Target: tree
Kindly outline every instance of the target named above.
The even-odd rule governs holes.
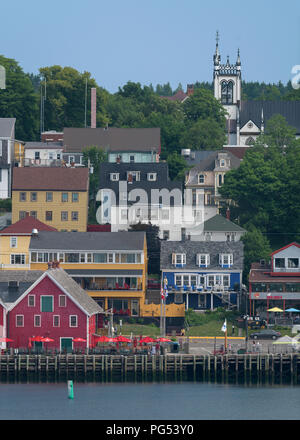
[[[160,246],[159,231],[159,227],[150,223],[146,224],[140,223],[136,223],[138,224],[131,225],[129,230],[130,232],[139,231],[145,231],[146,233],[147,248],[148,260],[148,274],[160,274]]]
[[[170,154],[167,159],[168,166],[170,179],[173,180],[184,181],[184,179],[186,172],[192,167],[190,166],[189,166],[184,158],[176,152]]]
[[[261,259],[265,259],[267,262],[270,258],[270,255],[272,251],[268,240],[265,235],[263,235],[261,231],[254,226],[250,226],[247,232],[241,239],[244,244],[244,261],[243,282],[247,283],[249,274],[251,267],[252,263],[260,261]]]
[[[39,140],[39,101],[38,97],[35,93],[32,83],[28,75],[24,73],[22,69],[14,59],[10,59],[0,55],[0,65],[5,68],[6,76],[6,89],[0,90],[0,113],[1,117],[12,118],[16,118],[15,137],[21,140],[26,141]]]
[[[214,119],[210,117],[206,119],[200,119],[192,125],[190,129],[185,131],[181,137],[180,142],[181,146],[185,148],[189,148],[195,150],[212,150],[221,149],[226,142],[225,127],[223,127]]]
[[[226,112],[223,107],[219,100],[215,99],[213,94],[211,90],[205,89],[199,89],[201,88],[195,90],[192,96],[188,99],[184,101],[183,106],[184,111],[187,121],[191,123],[196,122],[200,119],[202,120],[209,119],[215,120],[220,126],[225,128],[225,116]]]

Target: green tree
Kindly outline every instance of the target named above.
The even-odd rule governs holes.
[[[189,148],[195,150],[212,150],[221,149],[226,142],[225,128],[213,118],[210,117],[206,119],[200,119],[192,125],[190,129],[185,131],[182,135],[180,141],[181,146],[185,148]]]
[[[246,283],[248,282],[248,277],[251,267],[252,263],[260,261],[261,259],[265,259],[267,262],[270,258],[270,255],[272,251],[270,244],[266,236],[258,229],[252,225],[247,232],[241,239],[244,244],[244,261],[243,282]]]
[[[167,161],[168,165],[170,179],[174,181],[184,181],[185,175],[186,173],[191,167],[187,165],[187,163],[183,157],[176,152],[174,152],[167,157]]]
[[[225,115],[226,113],[222,105],[219,100],[215,99],[213,94],[211,90],[205,89],[199,89],[194,90],[194,94],[184,101],[183,106],[184,111],[187,121],[191,123],[197,122],[200,118],[201,120],[210,119],[215,120],[221,127],[225,127]]]
[[[26,141],[39,140],[39,100],[29,77],[14,59],[10,59],[0,55],[0,65],[5,68],[6,76],[6,89],[0,90],[0,111],[1,117],[12,118],[16,118],[15,137],[17,139]]]

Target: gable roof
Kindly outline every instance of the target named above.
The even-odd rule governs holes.
[[[262,110],[263,108],[264,124],[275,114],[279,114],[285,117],[289,125],[296,128],[298,135],[300,132],[300,100],[290,101],[265,101],[260,100],[256,101],[242,101],[240,109],[240,127],[242,127],[251,119],[260,129],[261,125],[261,120]]]
[[[61,190],[70,191],[87,191],[89,182],[89,172],[88,168],[80,167],[75,168],[59,167],[15,167],[13,170],[12,190],[32,190],[57,191]]]
[[[251,147],[247,146],[231,147],[225,146],[223,147],[224,151],[228,151],[234,155],[238,158],[242,160],[244,157],[246,153]]]
[[[45,272],[38,270],[0,270],[0,297],[3,303],[10,304],[14,303],[25,291]],[[8,285],[12,282],[16,282],[14,286]]]
[[[183,102],[190,96],[182,90],[180,88],[174,95],[170,96],[160,96],[160,98],[167,99],[171,101],[178,101]]]
[[[290,247],[295,246],[299,248],[300,248],[300,244],[297,243],[297,242],[293,242],[277,250],[274,251],[269,255],[273,256],[273,255],[278,253]]]
[[[204,222],[204,231],[219,232],[246,232],[246,230],[224,217],[224,216],[217,214]]]
[[[24,148],[27,149],[46,149],[44,150],[51,149],[63,149],[63,146],[62,142],[26,142]]]
[[[103,309],[86,293],[78,283],[62,269],[58,268],[53,269],[51,268],[44,272],[43,272],[41,276],[35,280],[27,290],[20,295],[14,303],[10,305],[10,310],[12,309],[44,279],[47,276],[63,291],[70,297],[74,300],[74,301],[86,314],[90,316],[97,313],[103,313]]]
[[[90,251],[116,250],[123,251],[138,250],[143,251],[144,248],[145,232],[140,231],[128,232],[130,231],[122,232],[56,232],[40,231],[37,236],[31,238],[29,248],[31,250],[57,250],[74,251],[78,252],[83,251]]]
[[[139,151],[144,152],[153,151],[159,153],[161,144],[160,137],[160,128],[118,128],[114,127],[102,128],[91,128],[64,128],[64,140],[65,152],[81,152],[85,147],[92,146],[96,146],[104,149],[110,152],[115,151],[117,152],[122,151]]]
[[[51,226],[45,224],[31,216],[30,217],[29,215],[24,218],[9,226],[0,231],[0,235],[31,235],[33,229],[37,229],[39,231],[57,231],[57,229]]]
[[[16,118],[0,118],[0,138],[9,138],[13,136],[13,132],[16,120]]]

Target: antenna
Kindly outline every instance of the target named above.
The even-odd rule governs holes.
[[[84,125],[86,129],[87,125],[87,78],[86,76],[85,92],[85,125]]]

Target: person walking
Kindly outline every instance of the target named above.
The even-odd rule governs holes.
[[[235,331],[235,327],[233,323],[232,325],[232,335],[234,335]]]

